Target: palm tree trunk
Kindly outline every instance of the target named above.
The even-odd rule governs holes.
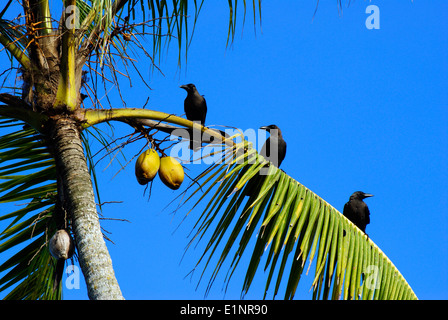
[[[63,183],[58,188],[64,209],[71,220],[81,268],[87,284],[89,298],[93,300],[106,299],[124,299],[114,273],[112,262],[101,231],[92,184],[77,124],[72,119],[62,118],[55,121],[51,134],[51,142],[58,172],[58,182]]]

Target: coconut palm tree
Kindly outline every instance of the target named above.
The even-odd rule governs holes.
[[[268,253],[266,267],[269,271],[265,291],[274,281],[277,295],[281,279],[288,278],[285,299],[293,298],[306,262],[316,260],[313,298],[412,299],[416,297],[409,285],[392,263],[372,241],[328,203],[259,155],[240,135],[229,137],[178,116],[148,109],[121,108],[110,101],[110,108],[105,108],[97,95],[104,83],[111,82],[120,90],[117,65],[121,63],[126,71],[138,67],[130,52],[139,51],[154,61],[162,52],[161,47],[175,38],[179,49],[179,63],[192,37],[196,20],[204,1],[114,0],[65,0],[59,12],[45,0],[23,0],[20,6],[9,0],[0,11],[0,41],[11,60],[11,67],[2,74],[11,77],[15,71],[21,87],[4,88],[0,96],[0,164],[0,203],[22,203],[18,210],[1,214],[0,219],[11,221],[0,235],[0,254],[4,257],[15,249],[20,248],[1,263],[0,291],[10,288],[9,299],[61,299],[60,275],[64,260],[71,257],[71,244],[86,281],[89,299],[122,299],[123,295],[117,282],[101,228],[96,205],[96,178],[87,136],[95,135],[106,147],[113,143],[96,131],[97,124],[118,121],[126,123],[134,140],[144,139],[163,154],[160,144],[166,141],[166,135],[178,129],[199,130],[221,143],[220,161],[205,169],[187,189],[186,204],[202,192],[193,209],[205,203],[205,208],[196,225],[196,235],[192,241],[203,239],[210,227],[216,225],[198,265],[204,261],[207,269],[212,256],[220,255],[208,285],[211,286],[233,247],[237,248],[231,263],[229,279],[237,267],[250,239],[258,235],[244,283],[243,294],[249,289],[263,253]],[[255,195],[248,192],[249,181],[267,166],[269,173]],[[237,0],[229,2],[229,43],[234,36]],[[58,254],[52,246],[57,231],[63,231],[66,237]],[[152,37],[152,50],[146,50],[140,41],[145,37]],[[261,12],[261,1],[254,0],[251,7],[255,15]],[[288,257],[293,259],[290,270],[286,270]],[[221,252],[216,249],[224,241],[225,245]],[[368,269],[375,266],[374,277]],[[191,13],[193,17],[193,27],[188,18]]]

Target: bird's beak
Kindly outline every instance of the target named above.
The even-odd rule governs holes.
[[[260,129],[265,130],[267,130],[265,131],[269,130],[268,126],[264,126],[260,127]]]
[[[181,85],[180,88],[187,90],[187,86],[185,85]]]
[[[364,196],[365,197],[373,197],[374,195],[373,194],[369,194],[365,193]]]

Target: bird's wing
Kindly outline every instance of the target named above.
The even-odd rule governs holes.
[[[369,224],[370,222],[370,212],[368,207],[366,204],[365,209],[365,220],[366,224]]]
[[[265,142],[261,149],[260,154],[261,155],[268,160],[269,160],[270,154],[270,141],[271,137],[269,137]]]
[[[207,112],[207,106],[205,98],[203,96],[202,108],[203,108],[202,112],[202,116],[201,123],[203,125],[205,125],[206,116]]]
[[[287,146],[286,141],[285,142],[283,137],[279,143],[279,153],[278,166],[279,168],[281,164],[285,158],[286,154]]]

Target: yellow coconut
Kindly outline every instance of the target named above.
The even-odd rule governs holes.
[[[135,173],[137,180],[139,184],[144,185],[148,183],[153,180],[157,173],[159,169],[160,165],[160,158],[157,152],[153,149],[148,149],[140,155],[137,159],[135,166]]]
[[[175,159],[171,157],[162,157],[160,161],[159,177],[165,185],[174,190],[178,189],[182,183],[184,179],[184,171],[182,165]]]

